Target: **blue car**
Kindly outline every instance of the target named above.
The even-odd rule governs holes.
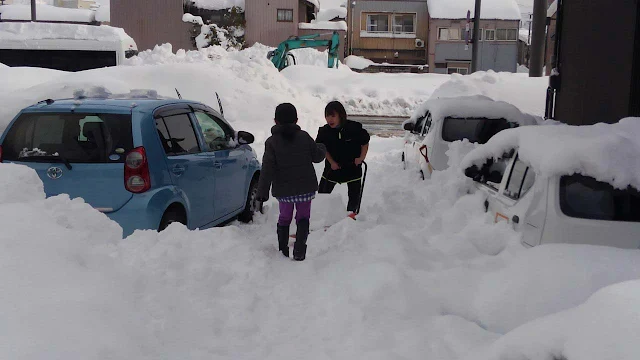
[[[61,100],[46,100],[22,110],[5,130],[0,140],[0,161],[22,164],[35,170],[43,182],[46,195],[69,194],[72,198],[80,197],[123,227],[123,235],[127,236],[137,229],[156,229],[160,232],[173,222],[179,222],[191,229],[212,227],[236,218],[245,222],[251,221],[255,211],[259,211],[261,204],[255,200],[260,164],[253,149],[249,146],[255,139],[250,133],[241,131],[236,133],[220,113],[201,103],[186,100],[151,98],[77,98]]]

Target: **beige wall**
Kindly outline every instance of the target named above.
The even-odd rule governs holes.
[[[466,30],[466,19],[430,19],[429,24],[430,31],[427,43],[428,45],[428,64],[432,72],[435,70],[435,57],[436,44],[441,43],[454,43],[465,44],[464,33]],[[518,29],[519,21],[507,20],[480,20],[480,28],[483,30],[482,41],[485,41],[484,30],[491,29]],[[458,27],[460,30],[460,36],[461,40],[457,41],[444,41],[438,40],[438,28],[447,28],[449,27]],[[517,40],[515,41],[495,41],[495,43],[505,43],[516,44]],[[469,25],[473,31],[473,22]]]
[[[172,43],[174,52],[179,49],[193,49],[189,34],[192,24],[182,22],[183,11],[182,2],[174,0],[111,0],[111,20],[110,24],[115,27],[121,27],[135,40],[139,50],[151,49],[156,45],[167,43]]]
[[[245,0],[245,17],[246,21],[245,42],[246,46],[253,46],[256,42],[271,46],[276,46],[281,42],[290,36],[298,34],[298,24],[300,20],[299,0]],[[293,9],[293,22],[277,22],[277,9]]]

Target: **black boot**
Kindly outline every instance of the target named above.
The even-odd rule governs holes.
[[[296,240],[293,251],[294,260],[298,261],[302,261],[305,259],[306,251],[307,246],[306,243],[309,233],[309,219],[303,219],[297,222]]]
[[[289,257],[289,245],[288,247],[289,236],[290,226],[284,226],[278,225],[277,228],[277,233],[278,239],[279,249],[285,257]]]

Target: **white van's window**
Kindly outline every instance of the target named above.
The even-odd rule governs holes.
[[[511,123],[503,119],[469,118],[449,118],[444,119],[442,134],[443,141],[452,142],[467,139],[472,143],[484,144],[494,135],[503,130],[515,127],[517,127],[517,124]]]
[[[421,117],[417,119],[416,123],[412,132],[416,134],[421,134],[425,121],[425,116],[421,116]]]
[[[425,124],[424,129],[422,133],[423,135],[428,133],[430,130],[432,123],[432,117],[430,113],[428,111]]]
[[[608,183],[600,182],[591,177],[576,174],[571,176],[562,176],[560,183],[560,203],[562,212],[566,215],[577,218],[614,221],[640,222],[640,193],[635,189],[630,187],[625,190],[616,189]]]
[[[516,159],[504,192],[505,195],[516,200],[524,196],[533,185],[535,180],[535,175],[534,171],[519,159]]]
[[[498,190],[502,181],[511,158],[513,157],[515,151],[511,151],[504,154],[500,159],[496,160],[491,158],[482,166],[478,172],[477,176],[474,176],[474,180],[494,190]]]
[[[11,161],[36,161],[62,159],[74,163],[99,163],[124,162],[124,155],[133,148],[131,125],[131,116],[123,114],[35,113],[21,115],[9,130],[3,144],[4,159]]]
[[[117,65],[117,51],[70,50],[49,50],[31,49],[27,50],[17,49],[0,49],[0,62],[8,66],[15,67],[36,67],[53,69],[67,71],[80,71]]]

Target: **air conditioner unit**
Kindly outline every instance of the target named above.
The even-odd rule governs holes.
[[[424,48],[425,46],[425,42],[423,40],[419,39],[415,39],[415,47],[420,48]]]

